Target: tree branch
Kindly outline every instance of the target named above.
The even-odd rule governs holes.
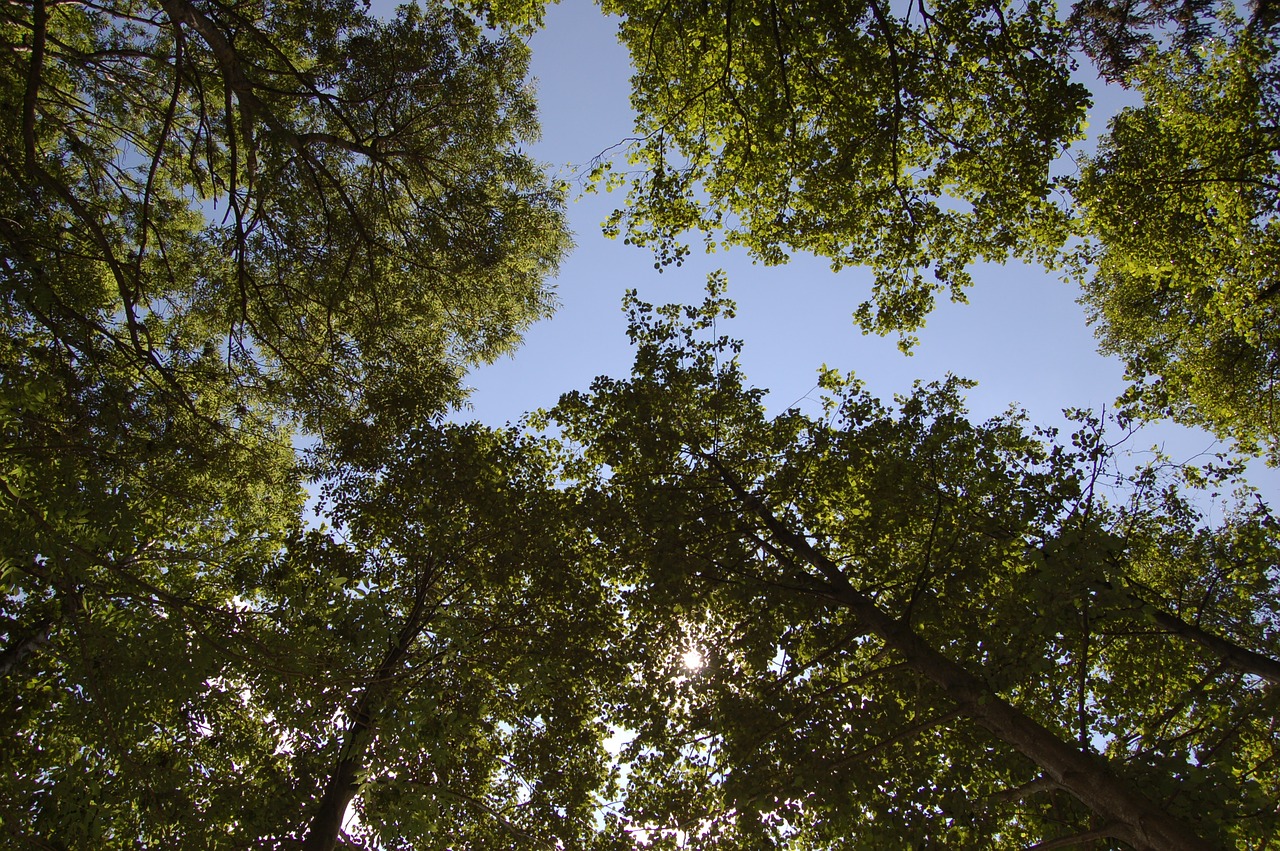
[[[871,598],[851,587],[839,567],[775,516],[761,498],[747,491],[718,459],[702,455],[718,472],[724,484],[782,544],[829,579],[833,598],[849,609],[863,626],[878,637],[920,675],[936,684],[956,703],[958,710],[1039,766],[1051,780],[1110,825],[1105,835],[1125,841],[1141,851],[1208,851],[1209,847],[1191,827],[1162,809],[1112,773],[1107,763],[1093,754],[1083,753],[994,692],[986,683],[927,643],[906,624],[882,611]]]
[[[377,716],[383,706],[388,688],[396,677],[396,672],[432,616],[426,609],[426,596],[436,577],[435,563],[428,561],[420,571],[413,601],[400,631],[348,716],[348,723],[337,759],[302,842],[302,851],[332,851],[336,846],[344,819],[351,802],[364,784],[365,757],[376,733]]]
[[[1078,846],[1094,840],[1108,838],[1114,836],[1112,827],[1104,827],[1082,833],[1058,838],[1027,847],[1026,851],[1050,851],[1050,849],[1064,848]]]
[[[1149,615],[1154,623],[1162,629],[1199,645],[1215,655],[1226,664],[1239,672],[1260,677],[1273,685],[1280,685],[1280,661],[1272,657],[1249,649],[1186,621],[1174,614],[1149,602],[1136,591],[1128,590],[1127,595],[1131,601]]]
[[[23,138],[27,169],[34,170],[36,166],[36,135],[37,109],[43,64],[47,27],[47,8],[43,0],[34,0],[33,11],[33,26],[31,54],[23,105]]]
[[[1041,776],[1016,787],[999,791],[986,796],[986,800],[995,803],[1019,802],[1034,794],[1044,791],[1049,791],[1060,788],[1051,779],[1045,776]]]

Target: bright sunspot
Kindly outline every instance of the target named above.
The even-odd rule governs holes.
[[[685,668],[690,671],[697,671],[703,666],[704,662],[703,656],[700,651],[693,649],[689,649],[682,654],[682,660]]]

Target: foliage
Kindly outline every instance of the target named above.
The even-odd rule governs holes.
[[[9,843],[22,847],[103,848],[126,835],[151,846],[179,844],[193,815],[227,827],[238,819],[246,789],[279,783],[269,763],[232,773],[238,755],[262,750],[264,743],[243,723],[235,693],[207,687],[241,618],[232,600],[246,590],[245,575],[274,556],[302,505],[289,444],[273,432],[221,429],[217,382],[190,413],[166,403],[162,390],[138,386],[135,369],[80,360],[41,329],[10,323],[2,347],[4,387],[0,431],[4,470],[0,493],[0,615],[5,635],[0,690],[4,702],[5,774],[0,787],[0,818]],[[220,786],[202,785],[196,772],[177,782],[188,765],[175,764],[170,754],[180,742],[195,753],[189,759],[232,780]],[[194,733],[220,717],[226,739],[202,738]]]
[[[0,75],[4,101],[2,171],[5,296],[64,345],[88,359],[119,358],[180,400],[204,394],[184,373],[204,354],[206,370],[223,360],[224,383],[311,431],[345,439],[355,426],[404,428],[456,400],[459,369],[507,351],[527,323],[546,314],[551,302],[545,284],[566,246],[558,193],[517,146],[536,135],[532,98],[524,83],[528,51],[517,38],[488,36],[466,16],[433,2],[406,8],[384,22],[355,2],[230,5],[170,0],[152,5],[132,0],[90,7],[37,1],[7,11],[0,35],[6,45]]]
[[[1100,422],[1082,413],[1068,442],[1012,415],[971,423],[955,378],[882,405],[850,377],[823,370],[824,411],[768,416],[714,323],[733,310],[716,285],[702,309],[630,304],[637,365],[629,380],[603,379],[517,430],[440,424],[467,366],[496,357],[552,305],[547,281],[567,247],[559,190],[518,147],[536,133],[522,37],[541,21],[537,0],[420,4],[379,20],[357,2],[118,1],[89,6],[28,0],[0,15],[0,200],[0,697],[7,706],[0,823],[14,845],[51,848],[661,848],[1062,847],[1261,847],[1280,834],[1275,727],[1280,523],[1247,491],[1213,524],[1183,483],[1227,486],[1238,467],[1123,475]],[[678,264],[687,232],[704,228],[772,263],[799,249],[880,271],[863,325],[881,331],[918,328],[939,289],[961,298],[971,261],[1020,257],[1051,263],[1075,226],[1057,191],[1072,186],[1091,242],[1077,256],[1104,346],[1130,359],[1133,413],[1208,423],[1246,447],[1274,447],[1273,57],[1262,3],[1248,28],[1225,16],[1209,39],[1191,2],[1184,46],[1141,53],[1141,27],[1184,19],[1148,4],[1115,62],[1147,103],[1122,114],[1075,184],[1051,176],[1050,164],[1080,132],[1086,92],[1069,80],[1068,32],[1051,5],[951,0],[938,6],[731,0],[719,6],[607,0],[636,59],[637,173],[600,180],[630,185],[630,207],[609,225]],[[615,765],[604,744],[615,728],[634,736]]]
[[[857,311],[860,325],[880,333],[920,328],[939,289],[962,301],[970,262],[1018,257],[1049,262],[1068,232],[1049,166],[1081,132],[1088,92],[1072,80],[1067,38],[1051,3],[1008,4],[1000,0],[948,0],[933,5],[909,4],[904,14],[877,0],[841,3],[758,0],[674,4],[647,0],[606,0],[603,10],[623,16],[619,36],[631,51],[638,143],[628,150],[628,163],[639,170],[613,176],[611,163],[601,163],[595,174],[609,185],[628,185],[627,207],[609,220],[605,230],[656,250],[660,263],[681,262],[683,234],[700,229],[744,247],[766,264],[782,263],[790,251],[807,251],[830,259],[835,267],[868,263],[878,274],[873,299]]]
[[[829,397],[820,416],[789,410],[769,419],[737,367],[732,341],[707,337],[720,303],[714,297],[699,312],[631,303],[637,365],[630,380],[598,380],[589,394],[566,395],[552,417],[578,451],[580,475],[606,496],[593,518],[594,532],[612,553],[628,619],[628,696],[617,708],[619,720],[637,734],[627,749],[627,800],[610,826],[620,834],[644,832],[656,847],[747,848],[1023,847],[1075,837],[1142,848],[1260,847],[1280,832],[1274,802],[1280,787],[1272,725],[1280,646],[1275,603],[1280,526],[1264,507],[1247,500],[1213,528],[1163,473],[1151,468],[1121,490],[1132,498],[1111,504],[1102,498],[1113,458],[1096,421],[1084,419],[1068,444],[1051,432],[1032,432],[1014,415],[971,424],[960,406],[958,381],[920,387],[888,408],[832,370],[822,376]],[[700,649],[705,667],[682,669],[681,650]],[[1250,669],[1234,651],[1255,653],[1267,667]]]
[[[296,441],[319,439],[331,464],[324,470],[383,470],[410,431],[461,399],[460,371],[512,347],[527,324],[550,310],[547,282],[567,245],[559,191],[518,147],[537,133],[526,79],[527,50],[517,37],[485,31],[465,14],[438,2],[377,19],[361,3],[45,3],[9,6],[0,18],[0,689],[6,747],[0,821],[8,841],[28,848],[333,846],[333,788],[343,793],[354,772],[448,737],[457,753],[434,768],[442,795],[462,788],[468,797],[440,806],[429,795],[420,804],[383,804],[387,841],[440,828],[415,825],[430,800],[479,831],[501,820],[485,807],[524,806],[509,820],[526,830],[580,830],[583,789],[603,778],[590,743],[596,729],[574,712],[588,699],[568,688],[555,721],[537,717],[549,704],[514,684],[521,645],[501,645],[506,667],[473,677],[499,650],[477,649],[486,628],[508,630],[571,605],[549,593],[522,607],[493,588],[513,581],[519,564],[492,585],[460,583],[456,572],[499,557],[474,542],[439,569],[396,570],[401,557],[390,542],[303,531],[304,497]],[[439,703],[465,720],[415,729],[384,720],[387,708],[429,682]],[[529,798],[518,781],[546,783],[551,764],[569,758],[546,745],[538,725],[579,737],[583,746],[568,780]],[[378,573],[378,587],[346,592],[353,565]],[[426,606],[454,608],[460,626],[427,620]],[[357,481],[333,497],[358,517]],[[482,441],[472,451],[500,464],[500,452]],[[480,732],[508,723],[505,745]]]
[[[1125,398],[1134,412],[1207,427],[1246,450],[1264,452],[1273,461],[1280,457],[1280,383],[1280,319],[1275,271],[1280,254],[1274,211],[1279,200],[1275,135],[1277,78],[1275,43],[1236,26],[1232,36],[1207,42],[1194,56],[1171,52],[1152,56],[1132,72],[1133,84],[1144,94],[1144,105],[1124,110],[1112,120],[1109,134],[1083,169],[1078,192],[1087,230],[1096,241],[1078,256],[1078,274],[1085,281],[1083,300],[1097,329],[1103,351],[1123,357],[1132,385]]]
[[[1101,78],[1127,86],[1127,75],[1140,62],[1147,51],[1157,49],[1162,38],[1179,53],[1188,54],[1202,44],[1213,32],[1214,12],[1223,6],[1214,0],[1098,0],[1079,0],[1072,7],[1069,23],[1073,36],[1083,51],[1096,64]],[[1268,0],[1255,4],[1255,11],[1260,13],[1269,6]]]
[[[245,671],[247,681],[290,737],[293,762],[315,785],[298,784],[299,811],[312,817],[323,783],[340,774],[331,765],[354,759],[356,833],[384,848],[529,847],[581,846],[594,827],[597,796],[611,781],[600,707],[603,687],[618,677],[611,650],[616,614],[599,575],[602,561],[579,518],[578,493],[555,487],[555,468],[543,440],[472,426],[415,429],[387,453],[387,464],[375,473],[344,470],[326,488],[343,535],[306,532],[263,577],[263,599],[275,622],[281,649],[308,673],[302,689],[296,675],[265,669]]]
[[[325,488],[339,530],[291,529],[273,552],[244,555],[235,564],[218,564],[211,553],[184,578],[163,576],[169,591],[103,599],[111,575],[82,590],[83,609],[68,613],[40,653],[6,671],[2,688],[17,712],[5,721],[6,740],[20,744],[0,793],[0,815],[12,840],[30,847],[125,847],[178,844],[212,848],[281,847],[333,848],[350,802],[358,819],[345,833],[384,848],[544,847],[560,842],[580,846],[594,829],[598,794],[612,783],[600,707],[603,684],[617,681],[613,618],[592,540],[578,521],[578,493],[555,487],[551,457],[538,441],[473,426],[417,429],[387,451],[387,465],[375,473],[343,468]],[[146,566],[139,557],[114,573]],[[234,577],[235,598],[221,599]]]
[[[756,0],[672,4],[634,0],[603,0],[602,9],[622,16],[619,36],[632,52],[636,130],[623,166],[601,156],[592,173],[599,185],[627,189],[627,204],[604,223],[606,233],[654,250],[658,266],[683,262],[690,233],[702,230],[707,248],[738,244],[763,263],[783,263],[794,250],[829,258],[834,267],[867,264],[876,273],[873,291],[854,316],[863,331],[898,332],[908,348],[942,290],[963,301],[974,262],[1024,259],[1052,268],[1069,258],[1099,332],[1103,352],[1124,357],[1133,386],[1126,400],[1129,413],[1206,426],[1246,451],[1275,455],[1272,212],[1275,206],[1275,10],[1269,0],[1254,3],[1247,23],[1233,5],[1212,0],[1079,0],[1063,22],[1053,4],[957,0],[892,9],[875,0],[841,3]],[[1084,49],[1104,81],[1129,88],[1144,101],[1116,117],[1093,158],[1069,152],[1082,135],[1089,91],[1072,80],[1071,44]],[[1068,153],[1084,166],[1079,175],[1063,160]],[[1070,239],[1080,235],[1090,242],[1082,253]]]

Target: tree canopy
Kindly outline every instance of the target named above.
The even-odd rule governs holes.
[[[611,556],[627,614],[629,690],[618,719],[637,734],[624,753],[630,768],[620,828],[645,829],[656,847],[679,847],[686,836],[702,848],[1064,847],[1111,839],[1139,849],[1261,847],[1279,831],[1274,703],[1280,668],[1275,587],[1280,525],[1247,491],[1219,523],[1210,523],[1168,476],[1151,467],[1115,484],[1112,450],[1101,422],[1083,415],[1069,441],[1030,428],[1015,415],[975,424],[964,415],[957,380],[923,387],[885,407],[850,377],[825,373],[826,405],[818,417],[790,410],[769,418],[735,363],[733,342],[709,334],[723,303],[714,297],[700,310],[632,304],[636,367],[629,380],[600,379],[589,393],[569,394],[551,414],[586,465],[580,476],[601,494],[592,527]],[[688,647],[702,653],[702,668],[681,667]]]
[[[524,85],[527,50],[519,39],[488,36],[464,14],[433,2],[410,7],[383,21],[357,3],[270,3],[249,7],[185,2],[50,6],[41,0],[6,12],[3,84],[6,93],[3,231],[7,303],[61,346],[94,360],[119,359],[177,402],[209,394],[189,387],[192,372],[215,370],[246,408],[259,401],[309,431],[326,433],[397,415],[400,429],[456,400],[459,370],[510,349],[522,329],[552,306],[546,283],[567,245],[559,193],[518,146],[536,134],[532,96]]]
[[[783,263],[797,250],[828,258],[835,269],[862,263],[875,272],[873,291],[853,317],[865,332],[898,333],[908,347],[942,292],[962,302],[977,261],[1027,260],[1054,269],[1066,262],[1084,292],[1104,352],[1124,357],[1134,389],[1126,401],[1130,413],[1202,426],[1274,460],[1280,440],[1276,424],[1273,213],[1276,179],[1275,11],[1269,2],[1256,3],[1247,22],[1231,3],[1195,0],[1176,3],[1079,0],[1069,11],[1050,4],[950,0],[893,7],[877,2],[761,2],[680,3],[610,0],[601,7],[622,17],[619,33],[632,54],[636,140],[625,148],[626,167],[606,158],[595,164],[594,177],[608,187],[627,187],[626,203],[605,224],[605,231],[654,250],[659,265],[683,261],[690,236],[702,232],[706,246],[740,245],[765,264]],[[1100,139],[1096,157],[1078,151],[1091,94],[1076,78],[1077,58],[1088,58],[1100,78],[1141,96],[1143,106],[1123,109]]]
[[[228,547],[187,555],[155,541],[128,563],[87,564],[88,579],[66,591],[61,586],[11,613],[13,619],[32,617],[38,601],[47,610],[44,646],[5,665],[6,740],[19,744],[0,792],[0,815],[12,840],[29,847],[68,848],[158,846],[335,848],[352,803],[358,821],[344,832],[388,848],[545,847],[556,839],[579,846],[594,827],[595,793],[611,784],[600,698],[618,663],[605,652],[615,633],[608,589],[593,566],[600,558],[574,510],[576,495],[555,487],[546,451],[510,432],[463,426],[415,429],[389,450],[383,469],[330,476],[324,496],[337,529],[293,529],[252,554]],[[70,566],[48,560],[67,586]]]
[[[195,844],[241,848],[274,836],[332,845],[340,825],[312,826],[363,753],[338,753],[401,687],[403,668],[429,669],[422,633],[458,588],[444,565],[417,564],[353,596],[332,582],[341,563],[404,557],[304,534],[303,470],[294,440],[320,441],[331,464],[380,468],[387,447],[458,402],[464,368],[511,349],[524,328],[553,306],[548,280],[568,245],[559,190],[519,147],[537,132],[522,40],[483,27],[459,10],[428,1],[383,20],[358,3],[35,3],[9,7],[0,20],[3,143],[0,147],[0,296],[4,328],[0,357],[3,677],[7,763],[0,818],[13,842],[41,848]],[[492,776],[498,747],[485,742],[476,775]],[[351,643],[327,649],[316,637],[340,626]],[[467,791],[482,808],[489,794],[476,785]],[[471,766],[460,744],[456,765]]]
[[[699,228],[746,247],[765,263],[782,263],[793,250],[830,258],[834,267],[868,263],[878,273],[874,296],[857,314],[865,329],[911,332],[922,324],[939,289],[959,298],[971,282],[966,267],[977,260],[1036,259],[1051,262],[1052,252],[1067,236],[1067,219],[1049,166],[1081,132],[1089,93],[1070,79],[1069,41],[1052,4],[989,2],[909,3],[905,14],[881,2],[740,2],[678,4],[609,0],[601,8],[623,16],[619,36],[630,48],[635,68],[632,99],[640,141],[627,152],[637,174],[619,181],[630,186],[626,205],[607,225],[637,244],[654,246],[661,262],[680,261],[683,235]]]
[[[777,264],[799,250],[877,270],[876,290],[857,316],[867,329],[911,333],[941,290],[961,299],[975,260],[1067,264],[1108,351],[1124,357],[1134,386],[1118,416],[1073,411],[1071,434],[1033,426],[1019,412],[975,422],[954,376],[882,403],[853,376],[822,368],[820,411],[767,412],[717,323],[734,312],[716,275],[702,306],[653,306],[627,296],[635,365],[505,429],[450,421],[467,369],[514,349],[523,330],[554,307],[550,280],[569,247],[561,186],[521,148],[538,133],[524,37],[541,23],[541,0],[422,1],[381,17],[359,2],[23,1],[0,14],[0,324],[0,701],[0,829],[13,845],[36,848],[811,849],[936,847],[1261,848],[1279,839],[1280,524],[1230,455],[1199,466],[1126,463],[1120,447],[1137,418],[1167,416],[1202,425],[1276,461],[1274,9],[1260,1],[1246,20],[1209,2],[1105,4],[916,3],[603,0],[633,56],[638,135],[625,170],[601,160],[597,178],[629,194],[606,228],[679,264],[694,230]],[[1082,135],[1088,90],[1073,79],[1075,47],[1143,103],[1120,112],[1076,173],[1060,159]]]
[[[1084,224],[1095,242],[1082,252],[1083,301],[1097,327],[1102,350],[1123,357],[1132,383],[1127,400],[1141,414],[1205,426],[1242,447],[1280,461],[1280,319],[1276,273],[1278,239],[1274,218],[1280,184],[1277,178],[1277,62],[1275,41],[1243,27],[1241,21],[1224,14],[1227,33],[1188,53],[1170,52],[1152,56],[1132,70],[1130,79],[1144,93],[1144,105],[1122,110],[1081,175],[1079,190]]]

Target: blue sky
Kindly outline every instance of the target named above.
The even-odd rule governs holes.
[[[1121,364],[1098,355],[1074,286],[1038,268],[1019,265],[977,267],[969,304],[943,304],[930,317],[912,357],[899,352],[895,339],[863,335],[852,323],[852,312],[870,291],[870,275],[859,268],[832,274],[825,261],[799,256],[782,268],[757,266],[740,250],[695,257],[681,268],[657,272],[648,251],[603,238],[598,224],[625,198],[615,195],[586,195],[570,203],[568,212],[577,245],[556,282],[561,306],[556,316],[533,327],[515,355],[473,373],[467,381],[474,388],[472,417],[497,426],[533,409],[553,405],[561,392],[585,388],[596,375],[626,376],[632,360],[620,304],[625,289],[636,288],[644,300],[656,303],[700,301],[707,272],[720,267],[728,273],[729,296],[738,302],[738,318],[719,330],[746,341],[742,361],[751,384],[770,389],[769,406],[778,411],[811,396],[820,364],[856,373],[872,393],[885,399],[909,389],[915,380],[931,381],[952,373],[980,382],[968,395],[970,408],[979,419],[1000,413],[1013,404],[1026,408],[1035,424],[1061,424],[1063,407],[1109,408],[1123,387]],[[627,53],[615,38],[616,25],[587,0],[566,0],[548,10],[546,28],[530,41],[544,136],[532,152],[566,178],[631,134]],[[1178,461],[1215,447],[1211,436],[1162,423],[1145,429],[1128,446],[1140,450],[1159,443]],[[1112,94],[1090,117],[1091,127],[1102,129],[1117,101]],[[1257,465],[1255,484],[1275,474]]]

